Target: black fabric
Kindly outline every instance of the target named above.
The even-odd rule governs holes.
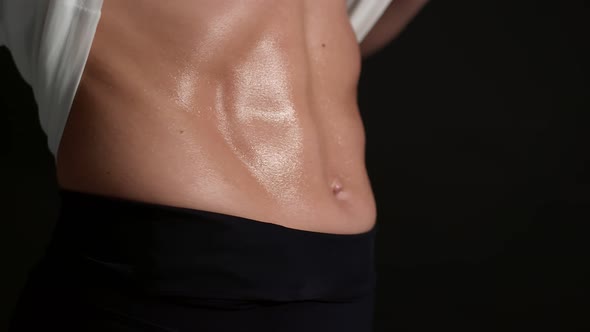
[[[31,271],[14,313],[10,331],[54,330],[65,331],[256,331],[344,331],[367,332],[372,330],[376,276],[374,265],[374,243],[376,227],[367,233],[344,235],[300,230],[240,217],[205,211],[149,203],[60,189],[61,204],[59,217],[45,255]]]

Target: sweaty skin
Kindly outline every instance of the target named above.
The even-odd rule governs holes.
[[[376,207],[365,165],[365,133],[358,109],[356,91],[361,62],[360,50],[349,22],[345,0],[251,0],[247,1],[191,0],[162,1],[158,0],[125,1],[105,0],[92,48],[68,119],[57,155],[57,180],[61,188],[134,200],[223,213],[310,231],[341,234],[361,233],[372,229],[376,219]]]

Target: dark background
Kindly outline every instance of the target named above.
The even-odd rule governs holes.
[[[590,331],[588,233],[581,227],[590,221],[590,152],[587,145],[590,122],[588,35],[582,32],[590,27],[586,1],[528,1],[490,2],[466,1],[432,1],[395,42],[365,61],[359,87],[359,101],[367,133],[367,166],[377,200],[379,231],[377,241],[379,284],[375,331],[553,331]],[[0,330],[5,323],[28,270],[42,252],[57,215],[57,192],[53,161],[40,128],[31,89],[20,78],[6,49],[0,49],[0,110],[8,125],[8,148],[2,151],[3,214],[0,230],[2,272]]]

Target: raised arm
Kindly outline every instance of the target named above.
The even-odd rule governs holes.
[[[397,37],[400,33],[412,19],[429,0],[393,0],[377,23],[365,38],[361,44],[361,51],[364,58],[369,56],[375,53]]]

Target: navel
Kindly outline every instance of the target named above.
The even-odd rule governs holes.
[[[345,199],[346,197],[346,192],[343,187],[342,183],[338,180],[333,180],[331,185],[331,189],[333,196],[339,199]]]

